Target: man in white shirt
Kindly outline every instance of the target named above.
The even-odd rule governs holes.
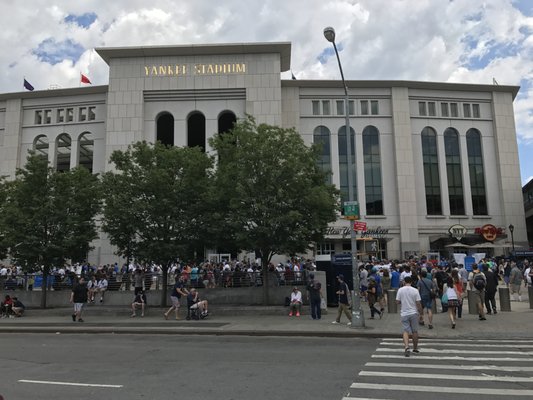
[[[295,313],[296,317],[300,317],[300,313],[302,302],[302,295],[300,291],[299,292],[298,287],[294,287],[292,293],[291,291],[290,306],[290,311],[289,316],[293,316]]]
[[[410,357],[409,340],[409,336],[412,335],[413,349],[413,353],[419,353],[418,346],[418,338],[419,316],[422,311],[421,299],[419,291],[411,286],[412,280],[411,276],[404,276],[404,285],[398,290],[396,298],[396,303],[401,305],[400,313],[403,330],[403,339],[405,351],[405,357]]]

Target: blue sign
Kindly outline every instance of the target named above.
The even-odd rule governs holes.
[[[475,262],[475,258],[470,256],[468,256],[464,258],[464,265],[465,269],[469,272],[472,272],[473,270],[472,266]]]
[[[352,259],[351,254],[336,254],[332,256],[332,263],[336,265],[352,265]]]

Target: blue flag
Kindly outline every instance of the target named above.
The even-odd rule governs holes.
[[[24,81],[24,85],[23,83],[24,88],[30,91],[33,91],[34,89],[34,88],[25,78]]]

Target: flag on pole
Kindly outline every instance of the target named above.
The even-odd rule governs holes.
[[[81,83],[92,84],[88,77],[87,77],[83,74],[81,74]]]
[[[33,92],[34,88],[25,78],[24,80],[23,87],[28,90]]]

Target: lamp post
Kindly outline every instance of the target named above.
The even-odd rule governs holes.
[[[335,30],[331,27],[326,27],[323,32],[326,39],[333,44],[344,88],[345,98],[345,121],[346,147],[346,153],[348,168],[348,201],[354,205],[354,191],[353,189],[354,175],[352,167],[352,155],[351,138],[349,114],[349,102],[348,89],[345,81],[342,67],[335,41]],[[361,328],[365,326],[364,315],[361,307],[361,303],[359,294],[360,286],[360,281],[356,259],[357,250],[356,241],[356,235],[352,225],[350,231],[351,251],[351,255],[353,282],[352,303],[352,328]],[[355,161],[355,153],[353,156]]]
[[[509,227],[508,227],[511,234],[511,240],[512,248],[513,256],[515,251],[514,238],[514,225],[510,224]]]

